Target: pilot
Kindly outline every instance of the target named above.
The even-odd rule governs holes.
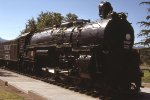
[[[106,19],[108,14],[113,12],[113,9],[110,3],[105,1],[102,1],[99,5],[99,15],[102,19]]]

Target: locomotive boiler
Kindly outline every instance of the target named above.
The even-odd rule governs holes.
[[[125,13],[119,13],[113,12],[113,8],[109,2],[101,2],[99,6],[99,13],[101,20],[94,22],[90,22],[90,20],[85,20],[81,19],[76,21],[63,23],[59,26],[55,26],[33,34],[29,33],[20,36],[17,40],[18,42],[17,47],[18,67],[17,69],[26,73],[36,73],[36,75],[42,75],[44,70],[52,74],[50,75],[57,80],[63,82],[68,82],[69,84],[73,84],[80,87],[85,88],[96,90],[103,93],[105,95],[109,95],[117,93],[127,93],[132,92],[136,93],[140,91],[141,81],[141,72],[139,68],[139,60],[140,60],[138,52],[132,49],[134,42],[134,31],[132,26],[130,22],[128,22],[127,17]]]

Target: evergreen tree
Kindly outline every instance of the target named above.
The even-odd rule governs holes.
[[[150,14],[149,16],[150,10],[150,6],[149,7],[147,10],[148,10],[148,15],[146,16],[146,20],[138,22],[139,23],[142,28],[143,26],[143,28],[139,34],[138,35],[138,36],[143,37],[144,37],[144,39],[141,43],[140,41],[140,44],[150,46]],[[150,5],[150,4],[150,2],[148,1],[146,2],[141,2],[140,5],[142,4],[143,6],[143,4]]]

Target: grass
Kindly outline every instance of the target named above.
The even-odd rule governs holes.
[[[144,73],[144,77],[142,78],[142,82],[149,83],[150,83],[150,72],[147,70],[145,70]]]
[[[0,100],[24,100],[24,98],[19,96],[16,94],[11,92],[1,91],[0,92]]]

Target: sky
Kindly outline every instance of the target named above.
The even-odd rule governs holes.
[[[62,14],[64,17],[68,12],[75,13],[81,19],[89,19],[93,21],[99,19],[100,19],[98,13],[98,7],[99,3],[103,0],[0,0],[0,36],[1,38],[9,40],[14,39],[18,36],[23,29],[25,29],[25,24],[27,21],[27,20],[33,18],[31,17],[37,18],[38,16],[41,12],[42,11],[46,12],[47,11],[54,12],[58,12]],[[148,14],[146,10],[147,8],[147,6],[141,5],[138,4],[143,0],[106,0],[111,3],[113,8],[115,12],[123,12],[128,13],[128,19],[131,24],[132,22],[132,25],[134,29],[136,38],[135,37],[135,42],[141,41],[140,40],[140,38],[137,38],[137,33],[139,33],[142,28],[137,23],[138,21],[145,20],[145,16]]]

